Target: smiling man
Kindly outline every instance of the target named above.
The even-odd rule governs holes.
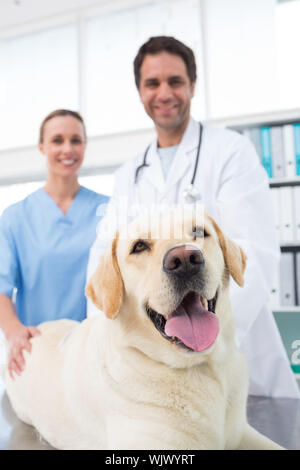
[[[299,391],[271,311],[267,306],[274,274],[278,266],[279,254],[267,176],[251,143],[243,136],[230,130],[214,128],[195,121],[190,115],[191,102],[194,95],[197,75],[194,55],[191,49],[173,37],[160,36],[150,38],[139,50],[134,62],[135,83],[146,112],[153,121],[158,136],[144,151],[121,167],[116,174],[114,194],[107,214],[98,228],[98,236],[91,251],[87,278],[95,271],[100,255],[104,251],[106,228],[112,233],[116,227],[115,213],[121,205],[149,207],[162,204],[179,205],[201,201],[209,215],[215,219],[225,234],[238,243],[247,255],[247,266],[245,276],[245,286],[242,290],[235,282],[231,287],[231,301],[235,318],[237,343],[247,356],[250,373],[250,394],[299,398]],[[88,314],[92,314],[93,307],[89,303]]]
[[[141,100],[148,115],[154,121],[158,135],[158,142],[160,147],[166,147],[179,144],[190,118],[190,110],[191,100],[194,95],[195,81],[191,82],[191,80],[187,74],[186,66],[181,57],[165,52],[161,52],[156,54],[146,55],[138,74],[138,87]]]

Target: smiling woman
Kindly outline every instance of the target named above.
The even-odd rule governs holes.
[[[86,317],[86,300],[84,294],[85,279],[89,250],[96,234],[96,227],[99,221],[96,212],[99,205],[108,202],[107,197],[81,186],[78,181],[78,172],[83,162],[86,144],[86,135],[83,119],[78,113],[68,110],[56,110],[46,117],[41,126],[39,144],[40,151],[47,158],[48,172],[47,180],[43,188],[38,189],[23,200],[7,208],[0,217],[0,324],[10,345],[9,362],[10,373],[20,374],[24,368],[23,349],[31,350],[30,338],[40,333],[36,326],[42,322],[62,318],[69,318],[81,321]],[[16,308],[12,300],[12,294],[17,288]]]
[[[42,123],[40,129],[39,148],[42,154],[46,155],[48,166],[48,178],[44,189],[55,201],[65,214],[70,206],[75,195],[79,189],[79,184],[77,180],[77,173],[83,162],[86,143],[86,133],[83,120],[79,113],[68,110],[56,110],[48,115]]]

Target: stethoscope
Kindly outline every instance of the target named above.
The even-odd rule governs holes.
[[[198,166],[201,147],[202,142],[203,126],[201,122],[199,122],[199,135],[197,151],[195,162],[193,175],[190,183],[186,189],[184,189],[183,194],[186,203],[195,203],[196,201],[201,199],[201,196],[197,190],[194,186],[194,184],[197,172]],[[136,185],[138,181],[139,174],[142,168],[151,166],[147,162],[147,157],[151,144],[149,144],[144,153],[143,160],[142,164],[136,168],[134,185]]]

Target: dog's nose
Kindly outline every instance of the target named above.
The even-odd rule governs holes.
[[[163,270],[168,274],[191,276],[195,275],[199,273],[200,269],[204,264],[204,258],[202,252],[198,249],[192,246],[188,245],[183,245],[170,249],[165,255],[163,261]]]

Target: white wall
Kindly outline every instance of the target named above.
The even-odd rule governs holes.
[[[0,0],[0,33],[7,30],[13,30],[15,26],[21,25],[25,27],[34,22],[55,17],[58,15],[66,15],[93,8],[97,9],[99,6],[103,9],[107,8],[109,10],[135,4],[149,3],[149,0],[20,0],[17,2],[13,0]]]
[[[276,54],[276,25],[275,20],[276,0],[204,0],[203,20],[205,27],[204,35],[205,40],[207,98],[207,106],[208,118],[215,118],[224,116],[256,113],[269,111],[278,108],[278,80]]]
[[[101,172],[110,172],[129,158],[144,150],[147,145],[154,139],[154,131],[150,129],[142,131],[123,133],[98,137],[89,138],[84,164],[83,163],[81,174],[93,174]],[[42,180],[46,178],[46,168],[44,156],[39,153],[37,147],[28,147],[0,152],[0,185],[6,185],[14,182]]]

